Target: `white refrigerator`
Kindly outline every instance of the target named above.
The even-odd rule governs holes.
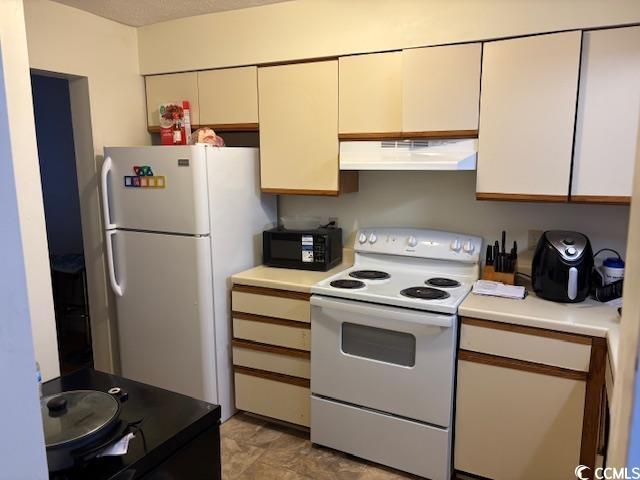
[[[230,417],[234,410],[229,293],[230,275],[260,263],[262,250],[262,231],[276,223],[276,197],[260,193],[258,150],[253,148],[220,148],[203,145],[161,147],[105,147],[101,181],[109,280],[116,299],[118,340],[122,376],[222,405],[222,421]]]

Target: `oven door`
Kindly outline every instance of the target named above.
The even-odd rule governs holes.
[[[320,396],[421,421],[441,427],[449,427],[451,420],[457,322],[456,316],[407,309],[314,295],[311,299],[312,337],[311,360],[311,392]]]

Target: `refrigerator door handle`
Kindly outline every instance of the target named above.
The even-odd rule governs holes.
[[[118,284],[116,277],[114,260],[113,253],[113,237],[117,232],[117,230],[107,230],[106,233],[107,260],[108,266],[109,276],[111,287],[114,293],[118,296],[123,296],[123,291],[122,286]]]
[[[101,171],[101,183],[103,211],[104,220],[105,224],[105,229],[108,230],[116,228],[116,224],[111,222],[111,216],[109,203],[108,184],[108,175],[111,170],[112,165],[112,161],[111,157],[107,156],[104,160]]]

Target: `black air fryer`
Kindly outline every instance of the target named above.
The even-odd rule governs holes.
[[[532,277],[533,289],[540,298],[552,301],[568,303],[582,302],[588,296],[590,287],[590,278],[594,263],[592,247],[588,238],[583,234],[576,232],[551,230],[544,232],[539,241],[534,256],[532,266]]]

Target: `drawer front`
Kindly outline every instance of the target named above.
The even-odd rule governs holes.
[[[250,340],[255,342],[268,344],[300,350],[310,351],[311,331],[308,324],[302,324],[299,326],[283,323],[273,323],[233,317],[233,334],[234,338]]]
[[[257,349],[244,345],[240,342],[234,341],[233,346],[233,364],[245,367],[264,370],[301,378],[310,379],[310,360],[308,355],[302,356],[294,352],[294,355],[278,352],[277,349]]]
[[[450,480],[450,430],[438,428],[374,411],[355,407],[314,396],[311,397],[312,413],[311,442],[326,446],[434,480]]]
[[[236,405],[238,409],[281,420],[291,423],[308,427],[310,423],[310,388],[238,372],[235,372],[235,391]]]
[[[280,296],[237,290],[241,287],[234,287],[232,294],[232,301],[233,311],[247,313],[264,316],[291,320],[310,323],[310,304],[308,299],[296,298],[294,293],[291,297],[284,296]]]
[[[460,342],[460,349],[553,366],[584,372],[588,372],[589,368],[591,349],[591,340],[587,337],[561,333],[482,320],[463,318],[462,323]]]

